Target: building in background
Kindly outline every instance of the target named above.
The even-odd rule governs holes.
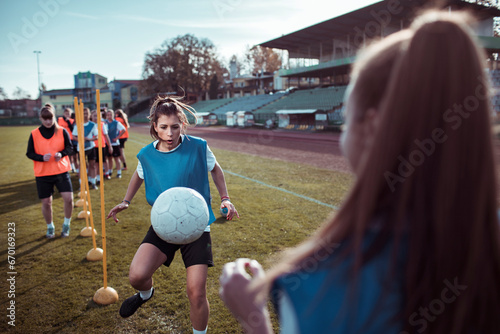
[[[84,106],[92,109],[96,109],[96,90],[100,89],[100,108],[118,109],[119,108],[124,109],[130,104],[140,99],[138,86],[141,80],[119,80],[115,79],[109,83],[107,78],[99,74],[88,72],[80,72],[74,75],[74,88],[49,90],[42,93],[42,104],[51,103],[55,108],[57,115],[62,115],[64,109],[68,107],[74,109],[74,96],[83,102]]]

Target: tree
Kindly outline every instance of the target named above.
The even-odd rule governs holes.
[[[4,100],[8,99],[8,95],[7,94],[3,88],[4,87],[0,87],[0,100]]]
[[[216,74],[215,73],[212,77],[211,81],[210,79],[209,94],[209,98],[212,99],[217,99],[218,95],[219,80],[218,79]]]
[[[218,60],[214,44],[206,38],[200,39],[191,34],[187,34],[164,42],[161,47],[153,52],[146,54],[143,70],[143,80],[140,87],[143,94],[147,95],[159,93],[176,92],[183,91],[199,94],[204,91],[208,91],[210,79],[215,75],[220,78],[226,70]]]
[[[282,62],[281,56],[271,48],[262,47],[259,45],[251,48],[247,47],[246,58],[252,72],[253,73],[257,73],[263,70],[265,72],[273,72],[281,68]]]
[[[22,89],[23,88],[17,87],[15,88],[13,95],[14,99],[30,99],[31,97],[31,96],[27,91]]]

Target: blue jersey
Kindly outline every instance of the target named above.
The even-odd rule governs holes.
[[[141,149],[137,156],[142,166],[145,185],[146,198],[149,204],[153,205],[157,197],[164,191],[173,187],[185,187],[193,189],[200,193],[206,201],[210,214],[209,224],[216,220],[211,207],[211,202],[210,187],[208,178],[207,157],[207,143],[203,139],[191,136],[185,136],[184,140],[176,150],[168,152],[161,152],[157,150],[152,143]]]
[[[349,256],[337,262],[338,254],[342,252],[343,246],[336,250],[330,249],[329,254],[314,254],[324,261],[311,265],[307,268],[284,275],[276,279],[271,294],[278,309],[286,306],[281,303],[286,300],[288,310],[292,310],[289,319],[280,319],[284,327],[293,323],[286,332],[295,333],[328,333],[399,334],[403,326],[401,320],[397,320],[403,304],[403,273],[405,252],[399,252],[398,262],[395,269],[391,266],[394,247],[392,241],[376,256],[360,268],[356,282],[353,276],[354,256]],[[370,232],[364,241],[365,249],[372,242],[376,234]]]

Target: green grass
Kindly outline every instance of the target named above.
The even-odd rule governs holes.
[[[85,221],[76,218],[80,208],[74,210],[70,238],[45,239],[45,226],[37,193],[31,162],[25,155],[27,142],[32,126],[2,127],[2,139],[0,146],[0,217],[1,224],[0,243],[1,296],[0,301],[0,333],[191,333],[188,300],[185,291],[185,270],[179,253],[170,268],[162,267],[154,274],[156,292],[153,300],[145,305],[133,316],[123,320],[118,313],[121,302],[135,292],[128,282],[128,267],[149,226],[150,208],[145,199],[143,186],[137,193],[130,208],[119,215],[120,223],[106,220],[108,285],[117,291],[120,298],[117,303],[106,306],[97,305],[92,300],[93,295],[103,284],[103,262],[88,262],[85,255],[92,247],[92,239],[79,237],[79,230],[85,226]],[[271,257],[284,248],[294,246],[314,231],[330,213],[331,209],[290,194],[226,173],[226,180],[231,198],[242,218],[228,222],[220,218],[211,226],[215,267],[208,270],[208,297],[211,307],[209,333],[240,333],[241,329],[218,297],[218,278],[224,263],[243,257],[255,258],[268,267]],[[351,175],[315,168],[310,166],[273,160],[240,153],[229,152],[212,148],[223,169],[277,187],[327,203],[338,206],[352,181]],[[115,179],[105,182],[105,212],[123,199],[130,177],[136,165],[136,154],[144,144],[152,141],[149,137],[131,131],[131,137],[127,144],[126,152],[129,168],[121,180]],[[15,223],[15,298],[9,298],[7,281],[9,269],[7,241],[8,223]],[[95,227],[99,234],[96,240],[98,247],[102,247],[101,226],[100,191],[91,191],[91,200]],[[53,204],[56,235],[60,235],[63,215],[62,200],[56,191]],[[7,309],[11,300],[15,300],[15,327],[8,325]],[[77,177],[72,175],[75,194],[78,187]],[[218,193],[211,181],[213,198],[217,198]],[[218,202],[214,201],[213,209],[218,218]]]

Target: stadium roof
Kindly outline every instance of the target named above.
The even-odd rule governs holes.
[[[396,31],[408,25],[416,10],[421,8],[428,1],[424,0],[384,0],[334,18],[319,23],[263,43],[258,44],[265,47],[288,50],[290,54],[290,57],[320,59],[322,54],[329,54],[333,53],[333,44],[331,41],[335,39],[342,40],[346,40],[347,36],[352,36],[350,42],[356,45],[357,39],[363,38],[362,31],[373,29],[377,24],[380,30],[380,22],[386,22],[388,29]],[[500,16],[500,10],[495,7],[487,7],[471,3],[461,0],[450,0],[446,2],[454,8],[465,8],[472,9],[480,19],[490,17],[495,17]],[[390,15],[383,16],[384,12]]]

